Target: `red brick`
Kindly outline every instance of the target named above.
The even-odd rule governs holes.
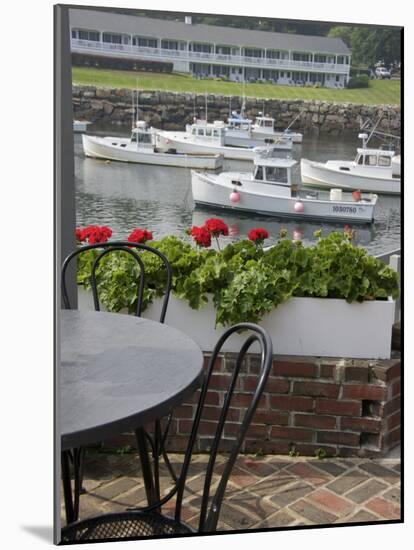
[[[300,442],[296,443],[295,441],[295,448],[301,456],[315,456],[316,452],[319,452],[320,449],[322,449],[326,452],[327,456],[332,457],[337,454],[337,449],[332,446],[323,445],[319,444],[305,443]]]
[[[252,399],[252,393],[236,393],[232,396],[231,403],[231,407],[247,407],[251,405]],[[265,395],[262,395],[259,400],[258,408],[266,408],[267,401]]]
[[[286,412],[281,412],[269,410],[261,410],[257,409],[254,414],[253,422],[261,424],[276,425],[287,425],[289,421],[289,414]]]
[[[217,374],[213,373],[211,377],[210,382],[209,389],[222,390],[227,390],[230,380],[230,374]]]
[[[400,507],[391,502],[384,499],[380,497],[375,497],[366,503],[365,506],[368,509],[373,511],[380,516],[385,519],[400,519]]]
[[[297,362],[289,361],[273,360],[273,374],[277,376],[299,377],[303,377],[316,378],[318,375],[318,367],[316,364],[307,362]]]
[[[309,397],[302,397],[280,396],[270,396],[270,403],[272,409],[286,410],[292,411],[309,412],[313,411],[313,399]]]
[[[326,431],[318,431],[317,434],[317,441],[321,443],[348,445],[349,446],[359,446],[360,438],[359,434],[356,434],[348,432]]]
[[[346,366],[344,370],[344,381],[353,381],[368,382],[369,372],[368,366],[365,367],[361,366]]]
[[[325,489],[318,489],[312,493],[307,497],[310,501],[315,503],[321,506],[330,511],[338,516],[347,514],[353,509],[354,503],[347,500]]]
[[[290,427],[277,427],[273,426],[271,429],[270,436],[271,439],[288,439],[295,442],[298,441],[312,441],[313,437],[314,431],[300,428]]]
[[[380,419],[376,419],[364,417],[356,418],[349,417],[345,417],[341,419],[341,429],[350,430],[361,432],[376,433],[380,432],[382,426],[382,422]]]
[[[287,440],[274,440],[266,441],[246,438],[244,444],[244,452],[250,453],[254,453],[259,452],[266,454],[282,454],[287,455],[291,449],[291,442]]]
[[[387,429],[390,431],[397,427],[401,425],[401,411],[396,411],[396,412],[387,418]]]
[[[383,415],[385,416],[389,416],[394,413],[400,410],[401,408],[401,398],[402,397],[398,396],[393,399],[384,405],[383,410]]]
[[[339,393],[340,386],[336,384],[319,382],[304,381],[295,381],[293,385],[293,394],[298,395],[312,396],[319,397],[330,397],[334,398],[338,397]]]
[[[178,421],[178,426],[177,430],[179,434],[186,434],[186,435],[190,434],[193,424],[192,420],[180,419]]]
[[[220,392],[214,391],[208,391],[206,396],[205,403],[207,405],[216,405],[216,406],[220,405]]]
[[[390,432],[385,435],[384,440],[386,445],[389,446],[395,444],[400,443],[401,439],[401,431],[400,427],[397,427],[397,428]]]
[[[391,397],[393,398],[396,396],[401,394],[401,381],[399,378],[397,381],[392,384],[391,391]]]
[[[285,394],[289,392],[290,383],[287,379],[281,378],[269,377],[267,381],[265,386],[264,391],[268,393],[274,393],[278,394],[280,393]],[[243,382],[245,391],[254,391],[257,386],[257,377],[251,376],[244,378]]]
[[[333,378],[335,374],[336,366],[335,364],[321,364],[320,367],[320,377],[323,378]]]
[[[251,424],[248,430],[248,434],[250,438],[266,438],[268,428],[264,425],[255,424]],[[240,431],[240,423],[226,422],[224,432],[226,436],[230,436],[239,435]]]
[[[311,466],[306,462],[298,462],[293,465],[286,468],[285,472],[291,472],[300,477],[303,481],[311,483],[313,485],[318,485],[325,484],[330,478],[330,476],[322,472],[318,469]]]
[[[175,418],[181,418],[192,419],[193,417],[194,411],[194,407],[191,405],[181,405],[173,410],[173,414]]]
[[[295,426],[301,426],[315,428],[330,429],[334,429],[336,426],[336,417],[332,416],[320,416],[312,414],[305,415],[301,414],[294,414],[294,422]]]
[[[208,406],[206,405],[203,410],[202,417],[204,420],[208,420],[217,421],[222,411],[222,407],[212,406]],[[228,421],[236,421],[236,422],[240,420],[240,409],[230,407],[228,411],[227,418]]]
[[[387,393],[387,389],[383,386],[347,384],[343,386],[343,392],[342,397],[345,399],[356,399],[378,401],[382,401],[386,400]]]
[[[331,414],[343,416],[360,416],[362,411],[362,406],[361,402],[355,401],[339,401],[330,399],[326,399],[316,398],[316,414]]]
[[[399,359],[393,359],[389,360],[384,360],[380,361],[378,365],[371,366],[372,377],[383,381],[388,382],[392,380],[401,376],[401,363]]]
[[[217,422],[214,422],[201,420],[199,426],[198,430],[198,434],[203,435],[213,435],[216,433],[217,429]],[[180,426],[181,428],[181,424],[180,422]]]

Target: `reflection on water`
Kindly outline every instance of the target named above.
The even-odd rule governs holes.
[[[187,169],[140,165],[84,158],[80,134],[75,136],[75,166],[77,225],[81,226],[91,224],[109,225],[113,230],[114,238],[125,239],[134,227],[146,228],[154,232],[155,239],[170,234],[185,235],[185,230],[192,225],[200,225],[209,217],[222,217],[230,227],[230,236],[225,240],[238,240],[245,237],[249,230],[255,227],[265,227],[271,235],[268,244],[276,241],[280,228],[286,228],[292,237],[300,239],[306,244],[315,240],[312,232],[321,228],[324,235],[332,231],[343,230],[344,224],[309,222],[229,212],[218,209],[194,209],[191,193],[191,171]],[[376,221],[370,226],[355,225],[356,233],[355,242],[367,248],[371,253],[378,254],[400,247],[400,197],[380,196],[376,207]],[[305,137],[302,146],[295,146],[291,154],[298,160],[302,157],[320,161],[332,159],[352,159],[359,144],[357,139]],[[241,161],[225,161],[224,169],[250,172],[253,163]],[[129,128],[112,128],[103,135],[128,134]],[[300,181],[300,165],[294,170],[294,180]],[[102,129],[91,127],[91,133],[102,133]],[[284,152],[280,152],[280,156],[285,156]]]

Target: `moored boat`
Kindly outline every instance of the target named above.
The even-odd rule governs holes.
[[[108,137],[101,137],[82,134],[82,141],[85,155],[89,157],[125,162],[189,168],[206,169],[215,170],[222,167],[223,161],[223,157],[219,154],[201,154],[181,153],[170,147],[164,151],[159,151],[155,145],[155,132],[152,128],[148,128],[144,121],[138,121],[133,129],[130,138]]]
[[[400,155],[397,155],[394,147],[390,146],[379,148],[368,147],[368,143],[373,135],[396,140],[398,136],[392,136],[376,130],[379,120],[369,135],[361,132],[358,137],[363,140],[363,146],[357,149],[357,154],[354,160],[329,160],[324,163],[301,158],[301,173],[302,183],[306,185],[321,188],[337,187],[345,190],[358,189],[364,192],[371,192],[383,194],[397,195],[401,193]]]
[[[377,201],[377,194],[359,194],[357,199],[351,193],[345,194],[339,189],[331,189],[330,193],[324,198],[321,193],[315,193],[299,190],[292,184],[292,168],[297,164],[296,160],[277,158],[268,155],[256,156],[254,163],[255,167],[253,173],[230,172],[223,172],[219,174],[208,174],[192,170],[192,193],[195,204],[201,206],[205,205],[272,216],[285,216],[300,219],[317,219],[327,221],[361,223],[371,223],[374,218],[374,212]]]
[[[275,118],[260,115],[256,117],[255,121],[245,118],[240,114],[233,112],[231,117],[228,118],[226,127],[225,140],[226,145],[237,146],[258,146],[263,145],[265,141],[273,140],[274,141],[282,140],[283,143],[286,143],[286,149],[291,148],[291,143],[302,143],[303,135],[300,133],[291,131],[289,128],[284,131],[279,131],[275,130]]]
[[[73,120],[73,131],[76,133],[82,133],[87,131],[87,126],[92,123],[88,122],[90,121],[82,120]]]
[[[192,124],[187,126],[185,131],[168,131],[156,130],[156,145],[159,149],[166,150],[173,148],[182,153],[198,153],[221,154],[227,159],[244,160],[253,160],[255,156],[254,146],[244,147],[226,145],[226,125],[221,121],[216,121],[213,123],[209,123],[203,120],[197,120]],[[289,150],[292,146],[292,141],[288,138],[282,138],[272,140],[271,147],[277,149],[284,149]],[[266,141],[262,140],[258,143],[264,145]]]

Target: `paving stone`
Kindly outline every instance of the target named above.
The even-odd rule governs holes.
[[[368,480],[369,476],[357,469],[355,469],[345,473],[330,483],[327,484],[326,487],[331,490],[338,494],[343,494],[352,489],[363,482]]]
[[[370,479],[369,481],[359,486],[355,489],[347,493],[346,497],[359,504],[361,504],[382,491],[387,488],[386,484],[375,479]]]
[[[397,504],[400,504],[401,493],[400,488],[394,487],[387,491],[382,495],[385,499],[389,500]]]
[[[352,516],[346,518],[346,523],[363,522],[381,521],[379,517],[365,510],[361,510]]]
[[[359,468],[367,472],[372,476],[382,478],[391,483],[397,483],[400,479],[400,475],[396,472],[390,468],[382,466],[382,465],[372,461],[370,462],[366,462],[359,465]]]
[[[276,493],[279,488],[284,486],[298,479],[293,475],[284,471],[280,473],[260,481],[249,487],[249,491],[260,496],[265,497],[269,496],[270,497]]]
[[[327,512],[311,504],[307,500],[303,500],[303,499],[296,502],[289,507],[294,510],[294,511],[308,519],[313,523],[322,525],[332,523],[337,519],[337,516]]]
[[[281,507],[286,506],[310,493],[314,490],[312,486],[302,481],[297,481],[281,489],[275,494],[270,498],[270,501]]]
[[[366,503],[365,507],[381,516],[382,518],[387,519],[400,519],[401,515],[399,506],[380,497],[375,497]]]
[[[250,492],[237,490],[235,494],[227,499],[228,504],[236,506],[252,515],[253,518],[256,515],[257,519],[264,520],[276,511],[278,507],[264,498]]]
[[[315,486],[323,484],[330,480],[329,476],[317,469],[313,467],[306,462],[300,462],[288,467],[285,471],[294,473],[297,476],[303,479],[307,482]]]
[[[278,469],[277,463],[274,465],[263,460],[258,460],[250,459],[246,458],[246,459],[239,462],[238,466],[243,469],[256,476],[262,478],[270,475],[274,473]]]
[[[268,518],[263,520],[257,524],[252,527],[256,528],[275,528],[296,525],[297,521],[296,517],[294,516],[286,510],[280,510],[280,511]]]
[[[137,486],[137,480],[133,478],[127,477],[121,477],[113,482],[106,484],[102,485],[95,489],[94,494],[95,495],[108,500],[112,499],[125,492]]]
[[[353,503],[344,498],[339,496],[332,492],[322,488],[317,490],[310,494],[307,498],[310,501],[314,502],[316,505],[321,506],[327,509],[338,516],[343,516],[347,514],[353,509]]]
[[[320,461],[315,461],[309,462],[309,464],[331,475],[336,477],[342,474],[346,471],[346,467],[341,466],[333,462],[329,462],[322,460],[318,460]]]

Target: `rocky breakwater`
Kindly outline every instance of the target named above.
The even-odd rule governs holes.
[[[290,128],[308,134],[317,134],[322,133],[334,135],[358,131],[360,127],[360,118],[375,120],[383,114],[379,129],[399,136],[401,128],[401,111],[399,105],[366,105],[350,103],[337,103],[315,100],[295,100],[246,98],[245,113],[247,117],[252,118],[262,112],[275,118],[277,128],[283,130],[297,117]],[[183,130],[186,123],[191,123],[195,117],[204,118],[205,112],[206,98],[204,94],[197,94],[154,91],[139,92],[139,118],[148,122],[151,126],[168,130]],[[73,86],[73,101],[74,117],[78,119],[86,119],[92,122],[111,122],[122,125],[131,123],[135,116],[132,104],[132,91],[127,89],[112,89],[87,86]],[[208,94],[207,98],[208,120],[226,120],[231,110],[240,110],[242,98]]]

